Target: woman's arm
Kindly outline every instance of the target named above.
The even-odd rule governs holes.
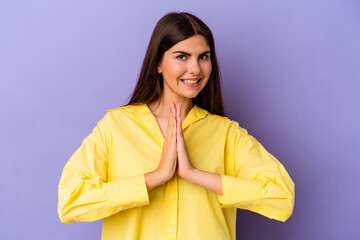
[[[149,204],[149,200],[147,187],[145,183],[144,174],[141,174],[113,181],[108,181],[107,174],[109,152],[107,135],[109,136],[108,132],[110,128],[109,112],[98,123],[91,133],[85,138],[80,146],[71,157],[65,166],[58,186],[58,214],[61,221],[65,223],[69,223],[77,221],[95,221],[127,209],[147,205]]]
[[[199,185],[220,195],[222,195],[222,188],[221,175],[204,171],[194,168],[194,169],[184,176],[183,177],[185,180],[191,183]]]
[[[225,174],[221,175],[223,187],[223,192],[222,196],[218,195],[218,198],[223,207],[235,207],[249,210],[265,216],[271,219],[274,219],[285,222],[292,214],[294,206],[295,190],[295,185],[283,165],[258,142],[253,136],[249,135],[246,129],[240,127],[237,122],[232,121],[230,128],[228,142],[226,147],[227,157],[225,163]]]
[[[247,134],[246,130],[238,126],[234,121],[230,127],[230,135],[227,142],[225,150],[226,157],[224,161],[225,173],[221,175],[204,171],[197,169],[192,165],[186,149],[186,145],[181,134],[178,137],[181,147],[178,151],[179,157],[179,169],[178,174],[183,178],[191,183],[197,184],[217,193],[219,201],[222,207],[227,208],[241,208],[256,212],[269,218],[281,221],[285,221],[291,216],[294,205],[294,183],[281,163],[274,157],[253,137]]]

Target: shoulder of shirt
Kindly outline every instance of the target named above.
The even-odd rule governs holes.
[[[226,122],[231,122],[234,121],[230,119],[226,116],[223,116],[211,113],[208,111],[200,107],[196,108],[201,112],[207,115],[207,117],[213,120],[221,121]]]
[[[204,111],[209,119],[210,120],[215,121],[220,124],[229,127],[235,127],[235,128],[239,126],[239,123],[237,121],[233,120],[226,116],[223,116],[211,113],[206,110],[202,109],[200,110],[203,111]]]
[[[210,119],[211,120],[216,121],[219,126],[223,126],[223,127],[228,129],[233,132],[238,131],[242,134],[246,134],[247,132],[247,130],[243,127],[240,124],[240,123],[235,120],[231,119],[230,118],[226,116],[222,116],[210,113],[208,111],[204,110]]]
[[[141,109],[138,107],[143,105],[141,104],[137,105],[133,105],[129,104],[131,105],[126,105],[111,109],[107,110],[107,112],[122,111],[137,111]]]
[[[218,115],[207,112],[208,116],[206,117],[209,118],[210,122],[215,125],[218,126],[218,129],[222,129],[222,131],[227,132],[230,138],[236,136],[237,133],[239,135],[237,136],[243,135],[243,136],[247,135],[247,130],[244,128],[240,126],[239,122],[236,121],[229,118],[230,117],[222,116]]]

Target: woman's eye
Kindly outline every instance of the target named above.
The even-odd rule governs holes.
[[[208,59],[208,56],[206,55],[202,55],[201,54],[200,59],[204,60]]]
[[[180,60],[184,60],[185,59],[185,55],[180,55],[176,57]]]

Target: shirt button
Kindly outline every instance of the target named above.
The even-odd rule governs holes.
[[[171,193],[170,198],[174,198],[174,195],[172,194]]]
[[[119,207],[118,210],[122,210],[122,207]]]
[[[238,204],[233,205],[236,207],[238,207]]]
[[[136,206],[137,204],[138,203],[133,203],[133,206]]]
[[[173,229],[171,228],[170,227],[169,232],[173,232]]]
[[[253,205],[249,205],[248,208],[251,208],[252,206]]]

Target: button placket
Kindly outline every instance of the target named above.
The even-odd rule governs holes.
[[[178,217],[178,180],[176,174],[175,176],[172,180],[168,181],[166,188],[166,197],[165,202],[167,211],[166,212],[166,225],[164,230],[166,231],[166,239],[176,239],[176,233]]]

